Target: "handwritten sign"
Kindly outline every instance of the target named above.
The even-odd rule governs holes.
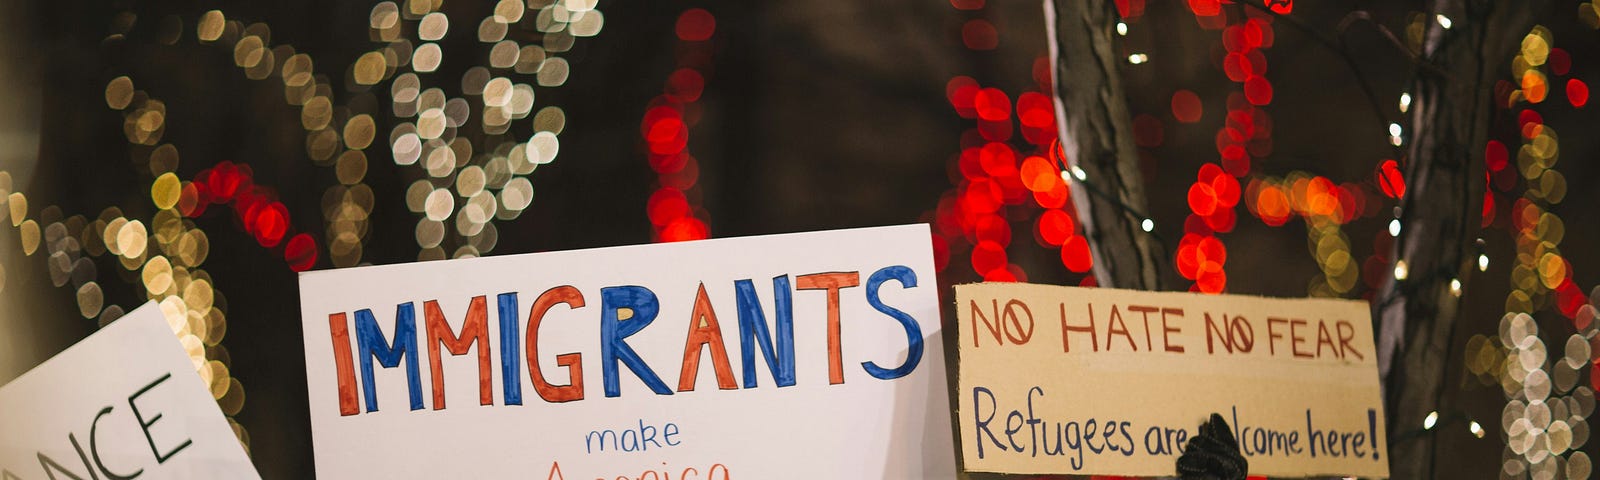
[[[960,362],[957,418],[966,470],[983,472],[1101,474],[1147,476],[1174,476],[1176,458],[1208,414],[1220,413],[1233,430],[1253,475],[1282,476],[1325,475],[1387,477],[1387,445],[1368,307],[1364,302],[1324,299],[1276,299],[1231,295],[1209,295],[1016,284],[987,283],[956,286]]]
[[[157,306],[152,302],[130,313],[0,388],[0,479],[110,479],[117,478],[228,479],[259,479],[247,455]]]
[[[305,273],[300,280],[316,470],[323,478],[745,479],[875,478],[955,478],[935,275],[927,225],[916,225],[469,259]]]

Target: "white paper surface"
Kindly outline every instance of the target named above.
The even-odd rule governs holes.
[[[955,478],[937,290],[928,226],[912,225],[432,262],[305,273],[300,278],[316,468],[322,478],[672,478],[676,479]],[[659,309],[652,321],[643,307],[610,323],[623,330],[651,322],[623,340],[672,394],[658,394],[623,362],[616,369],[617,396],[606,396],[603,327],[608,292],[619,286],[642,286],[655,296]],[[748,280],[771,339],[781,337],[775,299],[787,295],[793,310],[793,385],[780,387],[755,335],[750,335],[755,387],[747,388],[737,282]],[[583,307],[556,303],[541,316],[534,363],[551,386],[570,385],[568,368],[557,363],[558,354],[581,354],[583,398],[557,403],[543,400],[531,379],[527,337],[530,314],[542,293],[566,285],[581,294]],[[681,376],[690,329],[705,320],[695,316],[697,292],[702,285],[720,330],[734,389],[719,389],[712,344],[701,346],[693,391],[682,390]],[[479,342],[458,356],[430,339],[426,310],[432,300],[453,335],[464,335],[473,298],[483,296],[490,405],[481,405]],[[828,289],[800,289],[810,274],[856,274],[857,286],[837,289],[841,384],[830,378]],[[395,344],[399,306],[410,303],[416,346],[389,369],[360,342],[362,309],[381,332],[367,346],[385,350]],[[507,405],[505,339],[500,310],[502,294],[515,294],[512,382],[520,388],[522,405]],[[915,335],[921,356],[903,377],[878,379],[863,362],[891,371],[905,363]],[[438,411],[428,344],[438,347],[446,408]],[[422,407],[413,411],[406,366],[415,358]],[[869,287],[876,275],[879,306],[904,313],[905,323],[869,303]],[[371,359],[373,385],[363,380],[362,358]],[[369,385],[378,408],[373,412],[366,398]],[[772,341],[774,356],[782,359],[777,339]]]
[[[103,328],[0,389],[0,478],[39,479],[102,479],[126,477],[173,479],[258,479],[258,474],[156,304],[152,301]]]

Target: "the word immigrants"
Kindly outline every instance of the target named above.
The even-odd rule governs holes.
[[[465,355],[476,347],[480,405],[493,405],[493,354],[489,339],[489,302],[486,295],[471,297],[460,331],[452,330],[437,300],[422,301],[422,330],[418,330],[417,307],[411,302],[397,304],[388,337],[371,308],[328,315],[337,381],[340,415],[358,415],[356,364],[360,370],[360,389],[367,413],[379,410],[373,368],[405,368],[411,411],[424,409],[418,344],[426,345],[431,377],[433,410],[446,409],[442,354]],[[825,299],[829,382],[834,385],[845,383],[840,327],[840,297],[860,291],[873,309],[902,326],[908,339],[905,361],[889,369],[867,360],[860,366],[875,379],[890,380],[910,374],[919,365],[923,350],[923,334],[916,318],[880,300],[880,289],[891,280],[904,288],[917,288],[919,279],[911,268],[897,265],[882,268],[869,275],[862,290],[859,272],[829,272],[771,278],[774,310],[766,311],[752,279],[735,280],[738,341],[744,390],[758,387],[758,352],[778,388],[795,385],[794,303],[797,292],[816,291]],[[709,351],[719,390],[741,389],[731,369],[719,317],[701,282],[689,312],[661,312],[658,296],[649,288],[636,285],[609,286],[599,289],[598,329],[604,396],[619,397],[621,369],[625,367],[657,396],[675,393],[651,365],[629,345],[627,340],[664,316],[682,318],[687,326],[676,392],[693,391],[703,352]],[[557,384],[540,368],[539,333],[547,312],[559,305],[572,310],[587,309],[592,297],[568,284],[547,289],[534,299],[525,317],[519,315],[522,300],[517,292],[495,294],[502,404],[523,405],[523,374],[525,370],[536,394],[545,402],[558,403],[585,399],[587,392],[583,381],[584,355],[575,351],[555,355],[556,364],[565,370],[566,384]],[[350,338],[352,328],[356,338],[353,352]]]

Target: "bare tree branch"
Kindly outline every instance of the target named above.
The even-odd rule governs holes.
[[[1058,134],[1068,161],[1084,173],[1083,179],[1072,183],[1071,193],[1077,216],[1090,243],[1095,278],[1101,286],[1150,290],[1161,289],[1158,257],[1163,246],[1141,228],[1147,201],[1133,138],[1131,122],[1118,65],[1121,60],[1113,51],[1114,26],[1118,20],[1113,3],[1105,0],[1045,0],[1044,5],[1052,64],[1057,117],[1064,120],[1058,124]]]
[[[1482,151],[1487,139],[1494,107],[1490,85],[1503,74],[1502,66],[1532,26],[1534,5],[1503,0],[1438,0],[1426,18],[1443,15],[1454,20],[1450,29],[1430,20],[1421,57],[1434,68],[1420,68],[1409,90],[1412,97],[1409,159],[1405,168],[1407,187],[1401,206],[1402,231],[1393,246],[1399,275],[1403,261],[1404,278],[1390,277],[1380,292],[1373,314],[1379,323],[1378,356],[1386,393],[1385,401],[1391,439],[1391,473],[1394,478],[1433,478],[1436,453],[1433,435],[1397,435],[1419,429],[1429,412],[1439,411],[1454,329],[1460,319],[1460,299],[1450,291],[1450,281],[1465,278],[1472,266],[1484,192]]]

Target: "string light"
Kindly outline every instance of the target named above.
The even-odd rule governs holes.
[[[1398,237],[1401,231],[1402,226],[1399,219],[1392,219],[1389,223],[1387,228],[1388,234],[1392,237]]]
[[[1455,297],[1460,297],[1462,293],[1462,285],[1461,281],[1457,278],[1451,278],[1449,285],[1450,293]]]
[[[1393,275],[1396,280],[1403,281],[1407,279],[1408,275],[1408,268],[1406,260],[1400,260],[1396,262],[1393,272]]]
[[[1436,19],[1437,23],[1444,29],[1448,30],[1452,27],[1452,23],[1451,19],[1442,14],[1437,14]]]
[[[1489,258],[1486,254],[1480,253],[1477,259],[1477,267],[1480,272],[1485,272],[1489,266],[1490,262]]]
[[[1406,113],[1408,110],[1411,103],[1412,99],[1409,93],[1404,92],[1400,95],[1399,104],[1399,111],[1402,113]]]
[[[1129,55],[1128,59],[1129,63],[1136,65],[1142,64],[1148,61],[1148,55],[1141,53],[1137,53]]]
[[[1469,431],[1474,437],[1482,439],[1486,433],[1480,424],[1474,420],[1469,422]]]
[[[1154,227],[1154,223],[1152,219],[1146,218],[1141,221],[1141,227],[1143,231],[1149,233],[1153,231]]]
[[[1128,31],[1128,27],[1126,23],[1119,21],[1116,25],[1116,30],[1119,35],[1123,36],[1127,35]]]
[[[1425,418],[1423,422],[1423,426],[1424,430],[1430,430],[1436,426],[1439,416],[1437,411],[1431,411]]]

